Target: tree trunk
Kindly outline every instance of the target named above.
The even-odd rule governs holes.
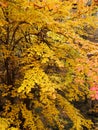
[[[8,56],[5,61],[5,63],[6,75],[5,74],[6,78],[6,81],[7,85],[12,85],[11,78],[11,74],[9,64],[9,62],[10,60]]]

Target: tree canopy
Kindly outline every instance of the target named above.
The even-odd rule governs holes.
[[[69,130],[83,130],[83,128],[91,129],[94,123],[82,113],[79,109],[74,106],[74,102],[84,101],[83,102],[91,99],[90,94],[93,86],[97,86],[98,82],[98,44],[93,42],[91,39],[97,41],[93,35],[96,29],[97,23],[97,2],[93,1],[89,6],[86,2],[79,2],[71,0],[33,0],[35,1],[25,0],[1,0],[0,5],[0,70],[0,99],[1,101],[0,106],[1,106],[0,113],[0,128],[3,130],[51,130]],[[89,40],[87,38],[90,36]]]

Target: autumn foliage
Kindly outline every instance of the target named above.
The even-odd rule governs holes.
[[[92,129],[93,124],[91,119],[85,117],[84,113],[83,113],[73,104],[76,102],[88,102],[91,98],[93,96],[95,100],[98,99],[98,94],[95,98],[93,93],[91,96],[92,87],[98,83],[98,45],[92,41],[92,39],[96,40],[93,34],[96,29],[97,22],[96,13],[96,5],[92,4],[90,10],[87,5],[78,3],[74,3],[74,1],[60,0],[36,0],[32,1],[22,0],[24,1],[18,0],[2,0],[0,4],[0,68],[0,128],[3,130],[82,130],[86,127],[88,130]],[[86,39],[89,37],[90,35],[90,39]]]

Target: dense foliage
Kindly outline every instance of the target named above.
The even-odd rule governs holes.
[[[87,37],[93,37],[94,30],[96,30],[97,23],[96,12],[97,6],[94,2],[89,6],[86,2],[82,4],[73,2],[73,0],[52,0],[38,0],[32,1],[22,0],[1,0],[0,5],[0,70],[0,113],[0,128],[3,130],[54,130],[83,130],[84,127],[90,130],[93,124],[91,120],[86,118],[82,112],[74,106],[74,102],[86,101],[90,100],[90,93],[89,89],[94,85],[98,84],[98,45],[91,41],[87,40]]]

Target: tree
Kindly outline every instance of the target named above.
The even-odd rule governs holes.
[[[72,11],[73,2],[69,1],[62,1],[57,0],[53,1],[49,0],[38,1],[40,0],[30,1],[25,0],[21,2],[20,0],[14,1],[9,0],[5,2],[2,0],[0,11],[0,15],[1,20],[0,27],[1,31],[0,38],[0,57],[1,65],[0,63],[1,71],[0,69],[1,77],[0,93],[1,103],[1,111],[0,115],[5,118],[0,118],[7,124],[7,128],[13,127],[19,129],[29,130],[34,130],[41,129],[39,130],[57,129],[61,130],[66,129],[73,129],[80,130],[84,127],[91,128],[92,124],[91,120],[85,118],[85,117],[73,104],[74,101],[79,101],[89,99],[89,88],[97,78],[97,65],[93,63],[91,54],[93,54],[93,60],[95,60],[98,55],[96,51],[97,46],[86,40],[82,37],[88,35],[85,30],[86,27],[90,27],[95,28],[95,24],[92,20],[96,17],[88,15],[88,9],[85,15],[85,10],[81,10],[79,7],[77,12]],[[91,64],[93,67],[92,69]]]

